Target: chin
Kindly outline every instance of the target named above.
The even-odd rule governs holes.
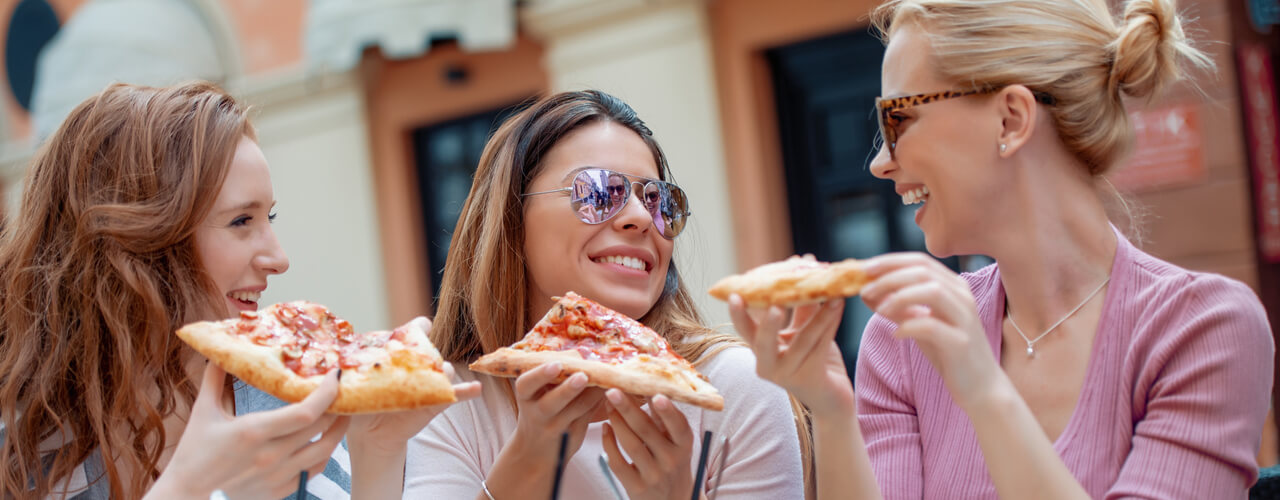
[[[932,235],[926,231],[925,236],[925,245],[928,253],[937,258],[941,259],[949,257],[956,254],[949,243],[944,237]]]
[[[638,319],[648,312],[656,303],[656,296],[652,297],[647,291],[619,290],[600,291],[593,297],[589,297],[607,307],[624,314],[634,319]]]

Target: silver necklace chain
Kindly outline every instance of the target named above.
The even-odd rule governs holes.
[[[1103,282],[1078,305],[1034,339],[1029,339],[1017,324],[1012,315],[1006,298],[1006,315],[1016,331],[1023,339],[1027,344],[1027,356],[1031,357],[1035,355],[1034,344],[1041,340],[1077,312],[1105,287],[1110,279],[1109,275]]]

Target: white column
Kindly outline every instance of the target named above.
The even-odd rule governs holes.
[[[553,90],[599,89],[627,101],[650,127],[669,160],[674,177],[690,196],[693,214],[688,228],[676,239],[676,264],[710,324],[728,323],[727,305],[710,297],[705,291],[718,279],[735,271],[736,266],[717,98],[706,9],[702,0],[543,0],[530,2],[522,17],[523,25],[541,38],[546,47],[547,65]]]

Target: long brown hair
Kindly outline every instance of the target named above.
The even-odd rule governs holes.
[[[0,497],[36,498],[67,493],[54,490],[95,452],[100,453],[107,476],[87,479],[108,481],[112,498],[141,495],[158,474],[157,464],[166,445],[163,419],[189,407],[197,393],[186,366],[193,353],[171,333],[185,321],[218,317],[225,307],[215,286],[203,271],[193,241],[195,231],[213,205],[241,137],[254,135],[243,106],[211,83],[193,83],[164,89],[115,84],[77,106],[37,153],[29,166],[20,209],[4,230],[0,258],[0,412],[5,428],[0,450]],[[122,478],[122,467],[133,474]]]
[[[582,126],[606,120],[632,129],[651,149],[661,180],[671,179],[668,162],[650,130],[627,103],[606,93],[592,90],[555,94],[538,100],[503,123],[486,144],[452,239],[440,289],[439,305],[430,337],[447,361],[467,364],[482,355],[518,341],[532,325],[528,324],[530,302],[526,294],[526,264],[524,256],[523,194],[542,168],[542,159],[560,139]],[[677,353],[699,365],[729,346],[745,345],[740,338],[707,328],[673,261],[670,265],[659,301],[639,320],[665,337]],[[807,412],[793,397],[791,401],[799,433],[807,488],[811,487],[812,446]]]

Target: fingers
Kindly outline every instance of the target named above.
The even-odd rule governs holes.
[[[588,378],[584,373],[574,373],[563,382],[547,391],[536,400],[535,406],[546,415],[558,414],[580,395],[587,386]]]
[[[779,356],[779,347],[780,343],[779,334],[786,321],[786,313],[781,307],[771,306],[763,320],[758,326],[755,342],[753,346],[757,359],[757,373],[766,379],[776,371],[776,366]]]
[[[776,362],[776,370],[781,373],[792,373],[796,371],[804,364],[810,361],[815,355],[820,357],[815,362],[825,362],[825,351],[816,352],[819,345],[824,347],[834,340],[843,314],[845,300],[839,299],[828,301],[820,306],[807,327],[807,331],[794,336]]]
[[[580,394],[561,409],[553,421],[552,426],[557,429],[572,427],[580,422],[583,426],[591,421],[591,416],[602,403],[605,394],[599,389],[588,389]]]
[[[560,375],[562,368],[561,364],[557,362],[553,362],[542,365],[523,374],[517,377],[515,384],[515,394],[518,399],[529,401],[535,400],[538,392],[545,386],[553,383]]]
[[[609,425],[613,439],[615,440],[631,459],[638,476],[642,478],[646,476],[646,471],[654,471],[657,467],[657,463],[649,448],[635,430],[630,427],[625,418],[615,408],[609,412]]]
[[[730,316],[735,328],[740,336],[749,344],[754,345],[755,341],[754,339],[757,328],[756,322],[749,314],[744,300],[738,294],[732,294],[729,299],[730,312]]]
[[[256,413],[242,417],[256,424],[266,436],[279,436],[296,432],[309,426],[322,416],[338,396],[338,375],[336,370],[324,376],[320,385],[302,401],[282,408],[265,412]]]
[[[796,306],[793,310],[791,320],[787,328],[790,330],[800,330],[804,329],[817,313],[821,311],[821,304],[804,304]]]
[[[432,324],[430,320],[423,316],[419,316],[412,319],[409,323],[415,327],[419,328],[425,333],[429,333],[431,329]]]
[[[650,406],[654,409],[655,422],[673,443],[692,443],[693,432],[689,425],[687,418],[675,406],[670,399],[663,395],[659,395],[654,397]]]
[[[305,427],[297,431],[281,436],[275,438],[268,442],[270,445],[278,445],[287,449],[294,449],[301,448],[313,438],[329,429],[339,420],[339,416],[334,414],[324,414]]]
[[[960,323],[966,315],[966,307],[958,300],[956,296],[939,283],[929,281],[908,286],[897,291],[880,304],[876,312],[899,325],[908,320],[926,315],[930,315],[952,325]],[[923,310],[918,306],[925,306],[927,311]]]
[[[457,401],[463,401],[475,398],[480,396],[482,392],[482,386],[480,382],[472,381],[473,382],[462,383],[453,385],[454,394]]]
[[[885,298],[904,287],[928,281],[933,277],[930,270],[922,265],[895,269],[883,275],[866,285],[860,292],[861,298],[872,311],[876,310]]]
[[[630,489],[641,481],[640,474],[636,467],[627,461],[622,454],[617,443],[617,436],[612,426],[607,422],[603,426],[603,447],[608,458],[608,466],[626,489]]]
[[[882,276],[899,269],[915,266],[923,266],[936,271],[951,272],[945,266],[935,259],[928,255],[920,252],[898,252],[877,256],[863,261],[863,270],[873,281],[878,279]]]
[[[348,416],[343,416],[332,420],[328,426],[322,430],[320,439],[313,441],[308,437],[284,463],[280,468],[289,477],[296,477],[297,472],[303,470],[309,470],[312,476],[322,473],[330,457],[345,435],[352,419]],[[319,466],[319,470],[314,469]]]

